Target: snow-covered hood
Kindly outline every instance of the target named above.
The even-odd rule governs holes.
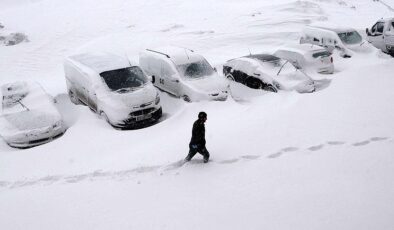
[[[20,141],[27,141],[39,138],[42,135],[50,134],[53,130],[58,129],[63,129],[63,123],[59,114],[50,113],[46,113],[41,111],[36,110],[26,111],[17,113],[7,114],[0,116],[0,135],[9,142]]]
[[[99,110],[105,111],[106,115],[113,121],[121,121],[128,118],[128,117],[131,112],[148,108],[158,106],[156,103],[156,98],[159,97],[157,90],[150,82],[142,87],[132,90],[125,92],[118,92],[108,91],[108,89],[101,89],[97,94],[98,104]]]
[[[223,91],[225,91],[228,86],[228,82],[223,78],[217,75],[218,74],[215,74],[201,78],[192,80],[185,80],[184,83],[193,89],[200,92],[213,93],[217,93]]]
[[[124,92],[119,92],[109,91],[103,90],[101,94],[98,95],[98,99],[104,102],[110,103],[114,103],[120,107],[125,107],[129,108],[132,107],[139,106],[146,103],[151,102],[155,100],[157,95],[157,91],[153,85],[149,83],[139,88]]]

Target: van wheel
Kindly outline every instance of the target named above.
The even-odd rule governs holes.
[[[108,117],[105,112],[101,111],[100,112],[100,116],[104,119],[110,124],[112,125],[110,122]]]
[[[191,102],[191,100],[189,96],[185,95],[182,96],[182,97],[185,102]]]
[[[228,74],[227,76],[226,74],[226,78],[231,81],[235,81],[235,80],[232,74]]]
[[[69,97],[71,102],[76,105],[81,104],[75,93],[75,92],[70,89],[68,92]]]

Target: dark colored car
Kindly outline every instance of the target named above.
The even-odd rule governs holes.
[[[254,89],[261,89],[273,92],[277,92],[279,90],[295,90],[301,93],[309,93],[315,91],[314,81],[308,76],[296,68],[289,62],[272,55],[266,54],[256,54],[228,60],[223,66],[223,73],[226,78],[232,81],[238,82]]]

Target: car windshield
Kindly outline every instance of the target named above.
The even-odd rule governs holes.
[[[331,55],[331,53],[327,51],[319,51],[317,52],[312,54],[312,55],[314,58],[323,57],[327,57]]]
[[[101,78],[102,77],[109,88],[114,91],[125,89],[130,89],[137,88],[142,86],[148,82],[147,78],[139,67],[135,66],[131,67],[122,69],[107,71],[100,74]]]
[[[348,32],[338,33],[338,35],[342,42],[344,42],[346,44],[356,44],[361,42],[362,40],[362,38],[358,32],[354,31],[352,31]]]
[[[177,67],[182,75],[183,76],[187,78],[194,79],[200,78],[206,76],[212,75],[214,71],[210,64],[204,59],[203,59],[196,62],[179,65]]]
[[[292,73],[297,70],[296,69],[292,64],[287,61],[286,61],[275,56],[271,56],[274,58],[268,58],[270,59],[264,58],[265,59],[257,58],[253,58],[256,60],[260,63],[263,69],[262,71],[267,74],[273,76],[280,74],[285,74]]]

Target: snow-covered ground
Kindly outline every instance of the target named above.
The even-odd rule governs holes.
[[[342,59],[336,53],[334,59],[336,71],[333,75],[312,74],[312,78],[324,81],[325,88],[312,94],[299,94],[294,92],[266,93],[253,91],[238,84],[232,84],[232,97],[225,102],[209,102],[187,103],[161,92],[164,116],[161,122],[148,128],[130,131],[115,130],[86,107],[72,105],[67,96],[62,63],[64,56],[81,51],[98,50],[108,51],[134,59],[142,49],[165,45],[176,45],[195,49],[219,69],[226,60],[251,53],[271,52],[284,43],[296,43],[303,25],[318,23],[328,23],[356,28],[361,32],[381,18],[393,16],[394,1],[350,0],[310,0],[306,1],[286,0],[271,1],[245,0],[198,1],[188,0],[155,0],[139,1],[117,0],[34,0],[0,0],[0,22],[8,29],[26,34],[30,41],[13,46],[0,46],[0,84],[20,80],[35,80],[57,99],[57,105],[69,127],[64,136],[48,144],[25,150],[11,149],[0,139],[0,229],[285,229],[370,229],[391,230],[394,225],[394,106],[391,100],[394,96],[394,59],[376,50],[356,54],[350,59]],[[211,154],[211,163],[202,164],[201,155],[180,168],[177,162],[186,156],[191,133],[191,127],[199,111],[207,111],[207,147]]]

